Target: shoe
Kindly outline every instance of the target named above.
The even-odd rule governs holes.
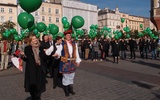
[[[64,88],[65,96],[68,97],[69,95],[69,91],[68,86],[64,86]]]
[[[46,81],[45,79],[45,83],[48,83],[47,79]]]
[[[56,86],[54,86],[53,89],[56,89]]]
[[[70,93],[73,95],[75,95],[75,92],[73,90],[73,86],[69,85],[68,84],[69,92]]]

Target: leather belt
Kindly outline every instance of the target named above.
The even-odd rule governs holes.
[[[75,60],[75,58],[69,58],[66,60]]]

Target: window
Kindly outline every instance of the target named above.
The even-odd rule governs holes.
[[[45,21],[45,17],[43,15],[42,17],[42,21]]]
[[[52,21],[50,16],[49,18],[49,22],[51,22]]]
[[[35,16],[38,16],[38,12],[35,12]]]
[[[59,14],[59,9],[56,9],[55,12],[57,14]]]
[[[4,22],[4,16],[1,16],[1,20],[0,21],[3,22]]]
[[[9,13],[12,13],[12,8],[9,8]]]
[[[56,18],[56,22],[58,23],[59,22],[59,18]]]
[[[9,17],[9,19],[12,23],[13,20],[13,17]]]
[[[48,13],[51,13],[51,8],[48,8]]]
[[[4,12],[4,8],[1,8],[1,12]]]
[[[42,12],[44,12],[44,7],[42,7]]]
[[[22,11],[24,10],[20,10],[20,13],[24,12]]]
[[[103,26],[103,24],[104,23],[100,22],[100,26]]]

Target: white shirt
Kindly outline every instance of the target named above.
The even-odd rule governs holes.
[[[63,50],[62,45],[62,44],[58,45],[56,45],[57,50],[56,50],[55,54],[58,54],[57,60],[59,57],[60,59],[62,48]],[[76,63],[80,63],[81,61],[80,57],[79,56],[77,43],[75,43],[76,47]],[[71,58],[72,56],[73,51],[73,47],[68,41],[67,43],[68,49],[70,56]],[[50,48],[45,51],[46,55],[51,55],[51,53],[52,53],[54,49],[52,45]]]
[[[68,42],[67,41],[68,51],[71,58],[72,58],[73,50],[73,46]],[[81,61],[80,57],[79,56],[77,43],[75,43],[76,49],[76,63],[80,63]]]

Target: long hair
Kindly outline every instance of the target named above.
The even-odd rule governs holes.
[[[35,37],[39,40],[39,38],[38,38],[34,35],[30,35],[29,38],[29,45],[31,45],[32,38]]]

